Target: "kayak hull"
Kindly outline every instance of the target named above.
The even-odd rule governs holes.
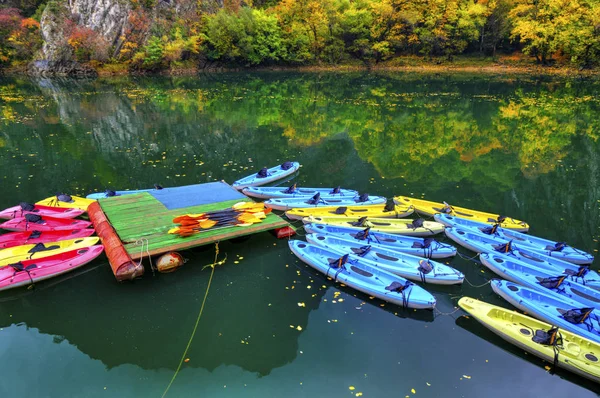
[[[65,219],[48,217],[44,217],[38,222],[29,222],[23,217],[15,218],[0,224],[0,228],[3,229],[13,231],[62,231],[78,229],[85,229],[91,226],[91,222],[83,220]]]
[[[57,196],[53,196],[36,202],[36,204],[51,207],[72,208],[76,208],[87,212],[87,208],[90,204],[96,202],[93,200],[76,196],[71,196],[72,201],[67,202],[59,200]]]
[[[333,194],[332,192],[334,188],[298,188],[292,193],[285,193],[287,187],[245,187],[242,191],[245,195],[260,199],[285,198],[302,198],[311,197],[319,193],[323,199],[332,198],[351,198],[358,196],[358,192],[353,190],[341,189],[339,193]]]
[[[478,234],[471,230],[464,228],[453,228],[447,227],[445,232],[448,237],[457,243],[469,249],[478,253],[498,253],[536,267],[558,274],[576,274],[580,271],[580,267],[587,267],[585,266],[580,266],[548,256],[521,246],[513,245],[511,251],[500,253],[493,247],[496,245],[502,245],[506,243],[495,239],[487,235]],[[596,271],[586,270],[584,275],[575,279],[578,281],[596,289],[600,289],[600,276]]]
[[[328,235],[351,241],[363,245],[376,245],[416,256],[435,259],[446,258],[455,256],[457,252],[455,247],[433,240],[427,244],[423,239],[415,237],[389,234],[375,231],[371,231],[366,239],[357,237],[358,233],[363,231],[355,228],[349,228],[323,224],[311,224],[304,224],[305,231],[310,234],[314,233]]]
[[[371,217],[378,218],[402,218],[413,214],[413,210],[410,206],[396,205],[393,211],[385,211],[386,204],[376,204],[378,205],[346,206],[341,206],[346,208],[344,212],[340,214],[340,206],[331,206],[312,208],[297,208],[286,211],[285,216],[291,220],[300,220],[309,216],[317,217],[338,216],[345,216],[349,218]]]
[[[34,259],[36,260],[42,258],[52,256],[66,252],[96,245],[99,241],[99,237],[85,237],[87,238],[82,238],[39,244],[30,244],[12,247],[0,250],[0,267],[19,262]],[[39,247],[35,249],[36,245],[43,245],[43,248]]]
[[[554,363],[555,353],[555,347],[534,342],[532,338],[533,331],[542,330],[546,332],[551,329],[552,325],[519,313],[496,306],[468,297],[462,297],[457,304],[485,327],[506,341],[550,363]],[[597,357],[600,358],[600,345],[590,340],[564,330],[560,330],[564,344],[556,346],[558,353],[558,359],[557,366],[593,381],[600,382],[600,367]],[[596,358],[595,363],[587,358]]]
[[[497,240],[507,242],[511,240],[518,245],[558,259],[580,265],[593,263],[594,257],[590,254],[567,245],[558,250],[548,250],[549,247],[556,247],[557,242],[522,233],[517,231],[498,227],[493,234],[485,234],[487,235]],[[467,228],[479,234],[484,234],[483,228],[489,228],[488,224],[481,223],[466,219],[445,214],[437,214],[433,216],[435,220],[449,227],[462,228]]]
[[[435,305],[435,298],[428,292],[422,288],[409,282],[410,286],[402,292],[389,291],[384,288],[395,282],[405,285],[407,280],[391,273],[378,269],[359,257],[350,255],[348,263],[341,269],[332,268],[328,263],[329,259],[334,260],[341,256],[337,252],[312,244],[297,240],[291,240],[288,245],[292,251],[299,259],[318,271],[356,290],[394,304],[415,309],[432,309]]]
[[[6,209],[0,212],[0,219],[7,219],[7,220],[24,217],[27,214],[33,214],[43,216],[47,216],[55,218],[60,218],[69,219],[77,217],[86,212],[77,208],[62,208],[34,205],[34,211],[29,211],[23,210],[21,206],[14,206]]]
[[[95,245],[39,259],[22,261],[21,263],[24,269],[35,263],[35,267],[28,272],[24,271],[18,271],[9,266],[0,268],[0,291],[6,290],[35,283],[61,275],[81,267],[92,261],[102,253],[104,249],[102,245]]]
[[[254,187],[258,186],[265,185],[272,182],[286,177],[293,174],[299,170],[300,166],[299,162],[292,162],[292,167],[286,170],[283,170],[280,165],[272,167],[267,170],[267,177],[261,178],[256,174],[251,175],[238,180],[233,183],[231,186],[239,190],[249,187]]]
[[[139,193],[155,191],[157,189],[144,189],[140,190],[135,190],[115,191],[115,196],[121,196],[131,194],[139,194]],[[96,192],[98,193],[93,193],[86,196],[86,199],[90,199],[95,200],[112,197],[114,196],[110,196],[105,192]]]
[[[413,206],[415,210],[419,213],[430,216],[439,213],[449,214],[457,217],[461,217],[491,225],[495,224],[498,219],[499,215],[460,207],[452,206],[449,208],[443,203],[434,202],[425,200],[402,196],[398,196],[393,198],[396,203]],[[523,221],[507,217],[500,225],[502,227],[516,230],[522,232],[527,232],[530,226]]]
[[[0,249],[29,244],[45,243],[78,238],[88,237],[94,234],[94,229],[90,228],[85,229],[58,231],[35,231],[13,232],[0,235]]]
[[[446,265],[394,250],[374,244],[368,245],[342,239],[324,234],[306,234],[307,242],[324,247],[337,252],[341,255],[359,251],[365,247],[369,248],[368,253],[358,255],[381,269],[410,280],[433,284],[444,285],[451,285],[462,284],[464,279],[464,275],[455,269]],[[431,270],[425,271],[423,265],[431,267]]]
[[[481,263],[489,269],[504,279],[515,283],[545,292],[551,292],[583,304],[587,307],[591,307],[600,308],[600,291],[577,282],[579,278],[567,276],[557,288],[549,288],[542,285],[539,281],[549,278],[561,277],[565,275],[558,275],[499,254],[483,253],[479,255]]]
[[[358,225],[358,220],[348,218],[343,216],[333,217],[311,217],[313,216],[302,219],[304,224],[314,223],[315,224],[322,224],[339,226],[349,228],[354,228],[358,230],[363,230],[368,227],[373,231],[388,233],[392,234],[405,235],[419,237],[425,237],[434,235],[444,231],[444,226],[436,222],[424,221],[422,227],[413,228],[410,226],[414,220],[408,219],[387,219],[369,218],[362,225]]]
[[[497,280],[491,280],[491,286],[493,291],[515,307],[541,320],[563,329],[579,335],[596,343],[600,343],[600,326],[593,316],[589,318],[595,328],[592,331],[588,330],[587,326],[583,324],[573,324],[564,319],[560,314],[559,310],[567,310],[586,307],[582,303],[572,300],[550,293],[540,291],[516,284],[512,282]]]
[[[363,202],[358,202],[356,198],[321,198],[320,202],[316,204],[309,203],[310,198],[309,197],[294,199],[270,199],[264,202],[266,206],[275,210],[284,211],[299,208],[314,208],[327,207],[362,206],[381,204],[386,203],[386,198],[377,196],[367,198],[369,199]]]

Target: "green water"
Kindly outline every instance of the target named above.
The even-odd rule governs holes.
[[[230,182],[257,169],[287,160],[298,160],[304,166],[295,181],[304,186],[341,186],[383,196],[411,195],[504,214],[528,221],[534,234],[567,242],[592,253],[598,249],[600,137],[600,84],[593,81],[444,76],[351,74],[213,74],[196,78],[121,78],[86,81],[0,79],[0,209],[25,201],[36,201],[59,191],[82,195],[98,190],[184,185],[221,179]],[[227,263],[216,270],[204,312],[186,362],[167,395],[173,397],[391,397],[531,397],[596,396],[599,386],[560,370],[555,376],[544,370],[545,363],[509,345],[458,312],[448,316],[400,309],[338,286],[297,261],[284,242],[265,232],[242,242],[222,242],[221,259],[227,252]],[[211,272],[201,267],[213,261],[213,247],[183,253],[190,261],[178,272],[153,276],[150,272],[134,283],[117,284],[104,257],[70,275],[0,296],[0,397],[117,397],[160,396],[172,377],[191,334]],[[478,288],[466,284],[461,287],[426,287],[436,296],[439,311],[449,313],[464,294],[509,307],[486,286]],[[494,276],[476,263],[456,258],[450,263],[464,273],[471,284],[479,286]]]

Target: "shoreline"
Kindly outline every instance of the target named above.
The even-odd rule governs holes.
[[[205,73],[252,72],[394,72],[433,74],[452,74],[465,73],[502,76],[508,75],[546,76],[592,78],[600,76],[600,68],[590,69],[580,69],[567,65],[561,65],[543,66],[532,63],[514,62],[500,62],[481,59],[458,58],[455,63],[447,61],[435,63],[416,58],[406,58],[400,57],[375,65],[353,64],[325,65],[305,65],[291,66],[287,65],[244,67],[234,67],[220,66],[204,68],[194,66],[178,67],[156,71],[137,71],[128,69],[126,64],[108,64],[95,68],[98,77],[125,76],[193,76]],[[27,66],[20,66],[0,69],[0,76],[14,77],[35,76],[27,73]],[[44,77],[72,77],[61,75],[48,75]]]

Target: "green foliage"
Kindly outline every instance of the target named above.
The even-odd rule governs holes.
[[[600,62],[600,0],[270,0],[207,2],[192,0],[182,0],[180,7],[159,7],[157,0],[130,0],[132,7],[124,31],[115,48],[117,58],[135,68],[155,70],[183,62],[187,65],[207,60],[227,64],[246,66],[282,64],[292,65],[322,63],[337,64],[353,59],[369,64],[404,55],[433,57],[444,56],[450,61],[457,54],[472,53],[496,55],[497,48],[505,52],[519,50],[534,57],[543,65],[557,59],[583,67],[590,67]],[[74,40],[73,53],[79,61],[104,60],[108,58],[108,45],[97,40]],[[32,15],[38,22],[44,9],[55,14],[65,13],[64,3],[56,0],[21,0],[27,12],[20,12],[20,16]],[[5,39],[0,45],[0,58],[7,64],[13,59],[26,57],[26,51],[15,52]],[[0,29],[7,29],[6,38],[19,29],[11,27],[10,15],[0,21]]]

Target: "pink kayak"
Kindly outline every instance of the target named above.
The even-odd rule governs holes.
[[[87,228],[85,229],[76,230],[46,231],[37,231],[15,232],[0,235],[0,249],[5,248],[28,244],[47,243],[65,240],[88,237],[92,235],[95,231],[91,228]]]
[[[92,223],[88,221],[47,217],[40,216],[36,214],[27,214],[23,217],[15,218],[0,224],[0,228],[3,229],[15,231],[54,231],[80,229],[88,228]]]
[[[31,284],[60,275],[80,267],[88,263],[98,257],[104,249],[102,245],[95,245],[43,258],[23,261],[5,266],[0,267],[0,291]]]
[[[27,214],[32,214],[57,218],[66,218],[64,219],[74,218],[86,212],[76,208],[70,208],[52,207],[22,202],[20,205],[8,208],[0,212],[0,219],[10,219],[23,217]]]

